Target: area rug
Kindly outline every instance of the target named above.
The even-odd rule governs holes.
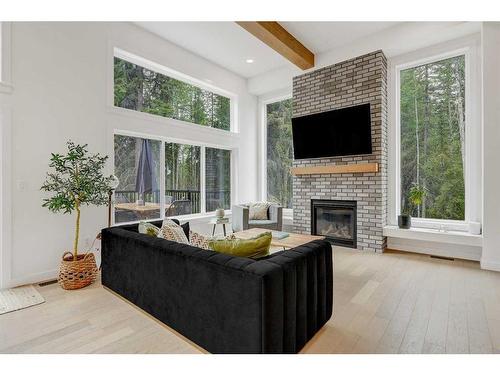
[[[10,312],[22,309],[43,303],[45,300],[32,284],[27,286],[24,286],[15,288],[0,290],[0,315]]]

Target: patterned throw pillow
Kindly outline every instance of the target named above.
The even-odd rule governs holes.
[[[142,234],[146,234],[150,236],[157,237],[161,237],[163,236],[159,228],[156,226],[150,223],[143,221],[142,220],[139,224],[138,228],[138,232]]]
[[[249,206],[249,220],[267,220],[268,218],[268,209],[270,205],[269,203],[265,202],[259,202],[255,203],[250,203]]]
[[[209,245],[208,247],[208,242],[210,238],[196,232],[190,231],[190,244],[193,246],[201,248],[206,250],[210,250]]]
[[[168,240],[186,244],[189,244],[189,241],[186,236],[181,226],[170,219],[165,218],[162,224],[161,231],[163,238]]]

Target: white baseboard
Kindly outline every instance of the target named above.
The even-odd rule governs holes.
[[[482,258],[481,259],[480,264],[482,269],[500,272],[500,261],[493,261]]]
[[[47,271],[30,275],[24,276],[23,277],[10,280],[5,287],[10,288],[30,284],[36,284],[45,281],[50,280],[57,279],[59,270],[55,269],[56,270]]]

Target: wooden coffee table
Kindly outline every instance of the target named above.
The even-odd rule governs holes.
[[[279,239],[273,237],[271,243],[271,247],[281,247],[285,249],[293,248],[307,243],[316,240],[326,238],[323,236],[311,235],[303,234],[289,233],[289,236],[285,238]],[[237,238],[244,239],[248,239],[256,236],[262,233],[267,232],[274,232],[268,229],[256,228],[246,230],[233,233]]]

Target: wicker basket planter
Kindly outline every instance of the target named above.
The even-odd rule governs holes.
[[[73,256],[71,252],[65,252],[62,257],[59,273],[58,282],[63,289],[70,290],[79,289],[91,284],[96,280],[98,272],[94,255],[91,253],[87,253],[83,255],[77,255],[77,261],[73,260]]]

